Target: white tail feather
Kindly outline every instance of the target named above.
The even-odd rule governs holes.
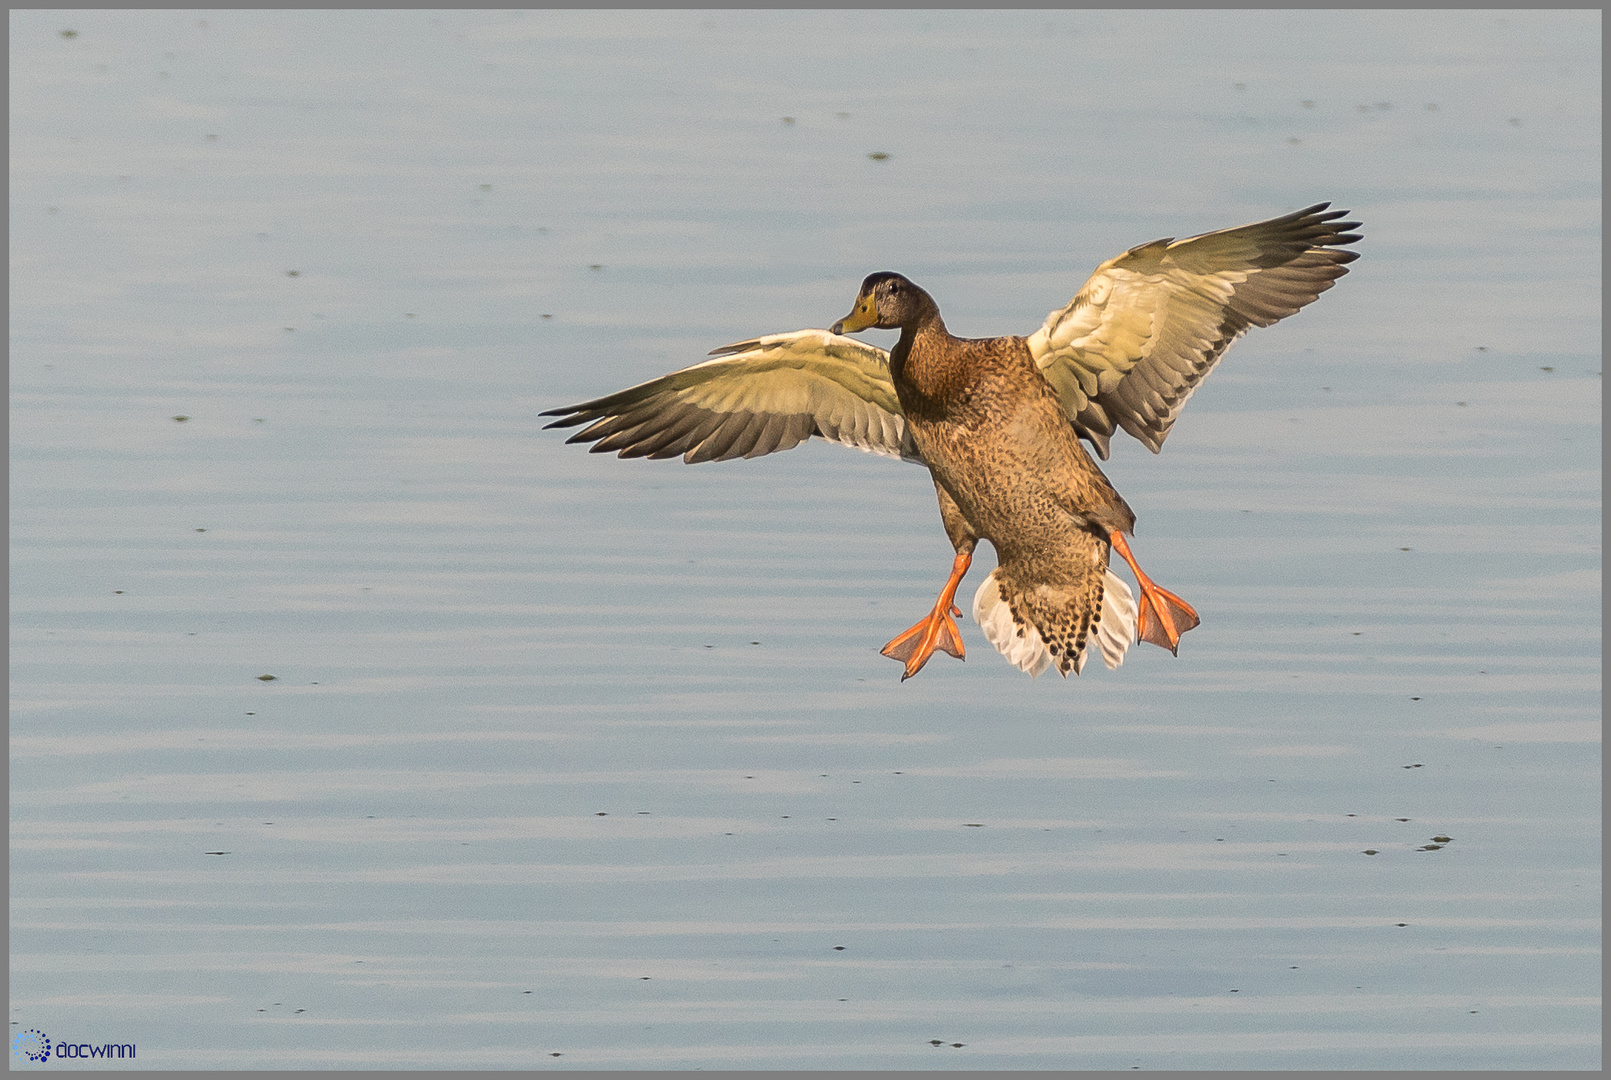
[[[1128,585],[1108,568],[1105,575],[1102,615],[1096,634],[1105,665],[1111,670],[1120,666],[1129,646],[1137,641],[1137,607]]]
[[[986,637],[1011,664],[1035,677],[1052,665],[1053,657],[1036,628],[1026,621],[1021,627],[1015,621],[1008,603],[1002,599],[997,570],[991,572],[976,593],[973,605],[973,615]]]
[[[973,615],[988,640],[1015,667],[1035,677],[1053,665],[1054,658],[1035,626],[1027,621],[1021,625],[1015,621],[1010,606],[1002,597],[997,571],[992,571],[976,592],[973,604]],[[1105,576],[1102,617],[1095,630],[1105,665],[1114,670],[1121,664],[1129,645],[1136,641],[1136,606],[1129,587],[1109,569]],[[1090,650],[1089,640],[1086,646],[1073,660],[1076,673],[1082,671]]]

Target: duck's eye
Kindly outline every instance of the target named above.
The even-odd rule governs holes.
[[[900,293],[900,286],[898,282],[892,281],[888,283],[888,292],[892,295]]]

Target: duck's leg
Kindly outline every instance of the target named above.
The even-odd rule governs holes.
[[[1142,593],[1138,607],[1138,633],[1140,640],[1160,646],[1178,655],[1178,645],[1181,635],[1199,625],[1200,620],[1196,612],[1182,599],[1156,585],[1140,568],[1121,532],[1114,530],[1109,537],[1111,545],[1129,565],[1136,577]]]
[[[929,615],[891,641],[881,650],[881,654],[906,663],[902,682],[919,672],[937,648],[959,659],[965,659],[965,650],[953,615],[962,615],[953,603],[956,590],[971,564],[971,544],[970,549],[959,551],[954,560],[950,575]]]

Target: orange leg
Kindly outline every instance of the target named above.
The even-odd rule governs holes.
[[[902,682],[919,672],[937,648],[959,659],[965,659],[965,652],[959,630],[952,617],[962,613],[953,603],[955,592],[971,563],[971,552],[959,552],[954,561],[950,576],[928,616],[892,640],[881,650],[881,654],[906,663]]]
[[[1130,566],[1141,588],[1141,597],[1138,605],[1139,621],[1138,631],[1140,639],[1167,649],[1178,656],[1178,645],[1181,635],[1199,625],[1200,620],[1196,612],[1179,597],[1159,587],[1140,569],[1121,532],[1115,531],[1109,536],[1112,546]]]

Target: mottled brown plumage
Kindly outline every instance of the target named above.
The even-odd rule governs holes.
[[[899,274],[870,275],[860,292],[872,304],[864,314],[862,305],[833,329],[899,328],[902,336],[890,353],[890,373],[913,443],[932,473],[947,533],[960,556],[970,556],[980,538],[992,542],[999,567],[982,589],[993,590],[1009,608],[1016,638],[1037,634],[1061,674],[1082,668],[1089,635],[1101,619],[1111,533],[1133,530],[1136,517],[1080,443],[1053,389],[1039,371],[1022,336],[964,340],[949,334],[932,296]],[[913,649],[906,677],[919,670],[928,657]]]
[[[716,350],[706,362],[601,398],[545,413],[561,417],[548,426],[589,425],[569,439],[626,457],[683,457],[688,463],[765,455],[814,436],[928,466],[947,533],[957,552],[950,576],[930,614],[883,648],[912,676],[936,650],[964,656],[953,598],[980,538],[992,542],[1000,563],[974,596],[973,613],[990,642],[1022,671],[1081,671],[1094,638],[1111,669],[1138,638],[1175,651],[1181,634],[1199,624],[1195,611],[1142,573],[1125,539],[1136,518],[1080,442],[1084,438],[1105,460],[1113,432],[1120,427],[1157,453],[1188,398],[1241,333],[1291,315],[1333,285],[1358,255],[1342,246],[1359,241],[1358,225],[1322,203],[1278,218],[1181,240],[1165,239],[1137,246],[1098,267],[1074,298],[1027,338],[959,339],[948,333],[933,298],[898,273],[873,274],[864,281],[852,313],[831,329],[768,335]],[[890,353],[843,335],[875,327],[902,331]],[[1107,565],[1116,549],[1141,585],[1139,608],[1128,587]]]

